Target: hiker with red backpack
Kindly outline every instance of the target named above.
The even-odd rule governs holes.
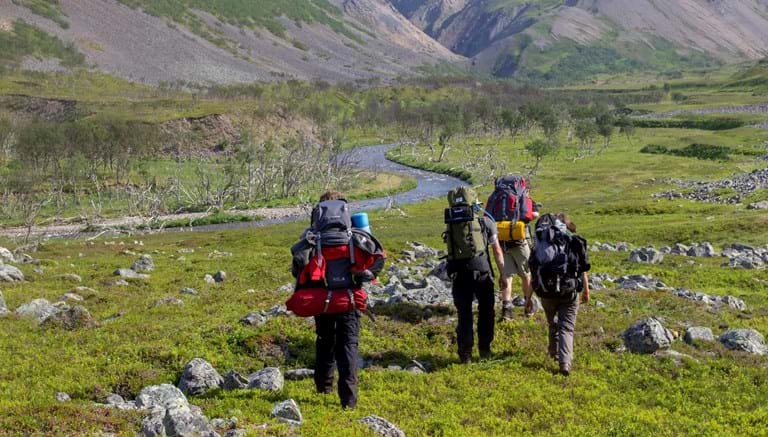
[[[528,241],[528,224],[538,216],[535,203],[531,199],[527,180],[520,176],[510,175],[495,179],[495,188],[486,205],[486,210],[495,221],[498,232],[498,238],[503,249],[505,269],[500,273],[500,283],[502,298],[502,320],[510,320],[513,314],[512,293],[512,280],[515,275],[520,277],[522,284],[522,289],[525,300],[525,311],[529,316],[533,311],[531,280],[531,273],[528,266],[528,262],[531,251]]]
[[[587,243],[585,239],[575,234],[577,226],[564,214],[553,215],[547,214],[537,220],[535,231],[535,243],[534,252],[530,259],[534,290],[541,299],[548,323],[548,354],[559,362],[559,373],[565,376],[570,375],[572,367],[575,324],[579,303],[588,303],[590,296],[588,273],[591,267],[587,250]]]
[[[495,307],[495,293],[494,274],[490,259],[489,246],[493,249],[494,257],[499,271],[504,270],[504,259],[493,221],[485,215],[474,191],[468,187],[458,187],[448,193],[449,208],[445,209],[444,218],[446,229],[443,237],[447,247],[447,271],[452,281],[452,294],[458,315],[457,336],[459,362],[466,364],[471,362],[474,341],[473,322],[473,303],[476,298],[478,302],[478,313],[477,326],[479,354],[481,358],[488,358],[491,354],[491,344],[494,338]]]
[[[311,225],[291,250],[293,257],[292,272],[296,280],[295,291],[286,304],[289,310],[302,317],[314,317],[316,332],[316,361],[314,379],[318,393],[331,393],[334,380],[334,368],[338,368],[339,378],[337,390],[343,408],[355,408],[357,401],[357,363],[361,313],[367,309],[367,295],[362,285],[375,280],[384,265],[386,255],[379,241],[364,229],[353,228],[349,205],[338,192],[326,192],[312,212]]]

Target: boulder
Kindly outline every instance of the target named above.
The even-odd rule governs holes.
[[[406,435],[401,429],[385,419],[375,415],[371,415],[358,420],[362,423],[368,426],[372,432],[378,435],[386,437],[405,437]]]
[[[152,409],[150,413],[142,422],[142,435],[147,437],[162,436],[180,436],[213,437],[218,435],[208,421],[199,408],[194,406],[187,406],[183,407],[174,407],[165,409],[158,407]]]
[[[181,294],[190,295],[197,295],[199,294],[197,290],[196,290],[192,288],[186,287],[181,289]]]
[[[736,329],[727,332],[720,336],[719,340],[727,349],[746,352],[758,355],[764,355],[768,354],[768,348],[765,343],[763,335],[759,332],[753,329]]]
[[[259,312],[252,312],[240,319],[240,323],[249,326],[253,326],[258,327],[262,326],[267,322],[267,318]]]
[[[689,327],[686,331],[683,340],[688,344],[693,344],[696,342],[711,342],[716,340],[711,329],[707,327]]]
[[[249,383],[248,386],[249,389],[257,389],[277,392],[282,391],[284,384],[284,378],[280,370],[274,367],[267,367],[248,376]]]
[[[73,307],[56,313],[48,317],[43,321],[41,326],[46,327],[60,328],[67,330],[73,330],[81,328],[91,328],[98,327],[98,323],[93,318],[90,313],[85,307],[78,305]]]
[[[122,396],[112,393],[106,397],[106,405],[121,410],[137,410],[136,401],[125,401]]]
[[[65,281],[77,283],[82,283],[82,277],[76,274],[72,273],[69,273],[65,274],[59,275],[54,278],[61,281]]]
[[[768,200],[765,201],[755,202],[748,205],[748,209],[755,210],[764,210],[768,209]]]
[[[632,262],[637,263],[656,264],[662,262],[665,256],[659,251],[652,247],[647,247],[634,250],[630,252],[629,261]]]
[[[62,392],[58,392],[55,396],[56,400],[61,403],[71,401],[71,397],[66,393]]]
[[[217,271],[213,276],[214,281],[217,283],[221,283],[225,281],[227,276],[226,272],[222,271]]]
[[[187,399],[181,391],[175,386],[168,384],[162,384],[143,388],[136,397],[136,403],[137,407],[145,409],[151,409],[155,407],[161,407],[164,409],[174,408],[182,406],[189,406]]]
[[[151,255],[143,255],[135,261],[132,266],[131,269],[137,272],[151,272],[155,270],[155,266],[154,261]]]
[[[8,265],[0,264],[0,282],[22,282],[25,278],[23,273],[17,268],[13,266]]]
[[[13,263],[15,262],[15,258],[13,254],[9,249],[2,247],[0,247],[0,264],[3,263]]]
[[[623,333],[624,343],[629,350],[636,353],[650,354],[655,352],[660,349],[665,349],[670,347],[674,339],[672,332],[665,328],[661,322],[655,316],[638,321]]]
[[[150,278],[150,275],[139,273],[131,269],[120,268],[122,269],[117,269],[114,273],[114,275],[122,278],[127,279],[146,280]]]
[[[186,395],[197,396],[201,395],[210,390],[222,387],[224,383],[224,379],[221,376],[213,367],[210,363],[201,358],[195,358],[188,363],[185,367],[182,375],[178,384],[178,388]]]
[[[223,379],[223,385],[222,385],[225,390],[229,390],[244,389],[248,387],[249,383],[248,379],[242,376],[241,374],[234,370],[230,370],[230,371],[226,373]]]
[[[49,317],[62,311],[59,307],[55,306],[45,299],[36,299],[24,304],[17,308],[15,312],[17,316],[24,318],[28,318],[36,320],[40,324]]]
[[[290,370],[285,373],[285,379],[295,381],[309,379],[314,377],[315,371],[312,369],[304,368],[300,369]]]
[[[298,426],[302,425],[303,421],[302,415],[298,405],[293,399],[289,399],[279,403],[272,409],[271,416],[283,422],[294,426]]]

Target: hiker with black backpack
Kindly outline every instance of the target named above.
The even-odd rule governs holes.
[[[531,199],[527,180],[520,176],[510,175],[497,178],[494,183],[495,187],[486,205],[486,210],[496,223],[500,243],[503,249],[505,269],[500,273],[500,283],[502,298],[502,320],[510,320],[513,315],[512,292],[512,281],[515,275],[520,277],[525,301],[525,313],[530,316],[533,311],[531,280],[531,273],[528,266],[528,262],[531,251],[528,241],[528,224],[538,216],[536,205]]]
[[[548,354],[554,359],[559,361],[559,373],[568,377],[572,368],[574,333],[579,303],[588,303],[590,296],[588,273],[591,267],[587,250],[587,243],[585,239],[575,234],[577,226],[564,214],[553,215],[547,214],[537,220],[535,231],[535,246],[530,261],[534,290],[541,299],[548,323]]]
[[[337,388],[342,408],[354,408],[357,403],[357,371],[358,349],[361,315],[367,308],[367,295],[362,285],[375,279],[384,266],[385,253],[379,241],[364,229],[353,228],[350,207],[339,192],[326,192],[312,212],[311,225],[291,250],[293,257],[292,272],[296,280],[295,291],[286,304],[289,310],[302,317],[314,317],[316,333],[316,361],[314,379],[318,393],[331,393],[334,381],[334,368],[338,369],[339,379]]]
[[[494,275],[489,253],[489,247],[493,248],[494,258],[500,272],[504,269],[504,257],[498,241],[495,224],[485,213],[477,199],[476,193],[470,187],[458,187],[448,193],[449,208],[445,209],[444,218],[446,229],[443,237],[447,247],[447,270],[452,282],[452,294],[458,314],[457,337],[459,359],[461,363],[470,363],[474,344],[473,319],[473,302],[476,297],[478,304],[477,328],[479,356],[487,359],[491,354],[491,344],[494,338],[495,307],[495,292]]]

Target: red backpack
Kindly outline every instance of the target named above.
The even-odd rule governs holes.
[[[370,234],[359,229],[352,229],[349,208],[344,200],[322,202],[313,212],[312,225],[305,233],[301,240],[292,247],[293,262],[292,272],[296,280],[295,292],[286,303],[287,309],[302,317],[308,317],[324,314],[335,314],[356,310],[365,311],[367,307],[367,294],[362,287],[362,283],[374,280],[383,267],[385,257],[385,253],[380,243]]]
[[[489,198],[486,207],[486,211],[493,217],[496,222],[509,221],[514,222],[520,221],[528,223],[534,219],[534,209],[532,199],[530,198],[527,183],[523,177],[511,175],[496,179],[494,191]]]

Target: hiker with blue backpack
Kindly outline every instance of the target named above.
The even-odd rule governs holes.
[[[559,362],[559,373],[565,376],[569,376],[572,370],[574,334],[577,314],[580,302],[584,304],[588,303],[590,296],[588,273],[591,267],[587,250],[587,241],[576,234],[576,225],[563,213],[555,215],[546,214],[539,218],[535,227],[535,247],[529,263],[532,276],[533,289],[541,299],[548,324],[548,354]]]
[[[531,273],[528,266],[528,262],[531,251],[528,241],[528,224],[538,216],[536,205],[530,197],[528,181],[520,176],[511,175],[497,178],[494,183],[495,187],[486,204],[486,210],[496,223],[500,243],[503,249],[505,269],[500,273],[500,283],[502,298],[502,320],[511,320],[513,315],[512,292],[512,281],[515,275],[520,277],[525,301],[525,313],[530,316],[533,312],[533,307],[531,281]]]
[[[486,215],[474,191],[468,187],[458,187],[448,193],[449,207],[444,210],[444,220],[446,227],[443,237],[447,247],[447,272],[452,281],[452,293],[458,316],[457,333],[458,355],[461,363],[466,364],[471,362],[474,343],[473,318],[473,303],[476,298],[478,302],[477,332],[479,354],[482,359],[491,357],[491,344],[494,338],[495,318],[494,310],[495,302],[494,274],[488,248],[492,249],[497,267],[500,272],[504,270],[504,258],[493,220]]]

